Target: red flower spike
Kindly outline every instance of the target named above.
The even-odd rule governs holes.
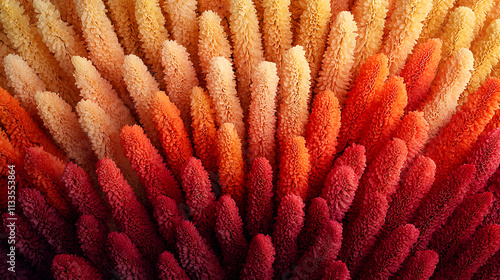
[[[51,154],[46,152],[40,147],[31,147],[26,149],[26,153],[24,157],[26,172],[32,180],[35,187],[43,193],[47,199],[47,202],[57,210],[63,217],[69,221],[74,221],[77,215],[75,210],[68,195],[65,187],[61,180],[66,163],[60,160]]]
[[[480,267],[473,277],[472,280],[490,280],[499,279],[500,277],[500,250],[493,255],[493,256],[489,258],[485,264]]]
[[[407,146],[408,154],[403,170],[405,170],[412,165],[416,157],[422,152],[424,147],[428,140],[429,125],[425,119],[422,112],[408,112],[403,118],[398,126],[394,131],[392,137],[401,139],[405,142]]]
[[[474,177],[475,167],[469,164],[470,165],[463,165],[449,176],[448,180],[445,184],[436,186],[432,188],[422,201],[419,207],[415,212],[414,216],[413,223],[420,231],[419,241],[415,247],[419,250],[425,249],[432,236],[432,234],[442,226],[443,226],[448,218],[462,201],[469,188],[469,185]]]
[[[209,179],[209,175],[202,165],[202,161],[193,157],[188,160],[182,174],[182,185],[185,195],[186,203],[189,207],[193,222],[204,237],[209,239],[213,234],[213,229],[215,225],[215,211],[216,213],[215,203],[216,199],[211,187],[211,183]]]
[[[99,280],[104,278],[100,272],[83,258],[73,255],[61,254],[54,257],[51,268],[54,276],[55,280],[77,279],[86,280]]]
[[[89,214],[104,222],[108,219],[108,210],[97,189],[92,184],[91,180],[86,171],[74,163],[70,162],[67,165],[61,178],[61,180],[64,184],[69,197],[80,215],[85,215]]]
[[[4,244],[0,244],[0,275],[3,277],[2,280],[41,280],[39,273],[34,271],[27,262],[25,262],[21,256],[16,256],[16,260],[15,273],[8,269],[11,267],[7,262],[10,261],[10,257],[8,255],[10,251]],[[51,272],[46,279],[50,279],[52,275]]]
[[[352,168],[354,172],[355,176],[355,181],[358,182],[361,178],[365,170],[366,166],[366,150],[364,146],[356,144],[352,144],[352,145],[346,148],[341,156],[338,157],[335,161],[332,169],[337,168],[341,166],[348,166]]]
[[[415,228],[415,225],[407,224],[397,228],[378,244],[371,256],[363,266],[359,279],[387,279],[397,272],[400,266],[409,254],[418,238],[419,234],[419,230]]]
[[[441,264],[446,264],[449,262],[450,258],[458,249],[461,244],[467,241],[481,223],[483,219],[488,212],[493,198],[493,196],[490,192],[486,192],[473,196],[470,200],[466,201],[459,206],[444,226],[439,229],[434,235],[429,244],[429,248],[435,250],[440,256]]]
[[[254,236],[260,233],[266,233],[270,230],[273,220],[273,204],[272,199],[273,195],[273,173],[272,168],[268,160],[263,157],[254,159],[249,175],[248,184],[247,215],[246,216],[246,223],[250,236]]]
[[[444,279],[451,279],[464,280],[471,279],[475,272],[492,256],[500,249],[500,225],[491,225],[478,229],[457,256],[456,262],[452,265],[447,266],[447,268],[437,273],[435,279],[439,280]]]
[[[189,280],[189,278],[184,270],[182,269],[172,253],[165,251],[159,257],[157,262],[158,280]]]
[[[312,200],[305,217],[304,226],[299,235],[298,242],[299,247],[300,251],[304,252],[308,250],[310,246],[314,245],[318,236],[320,232],[327,224],[330,219],[329,209],[326,200],[322,198],[318,197]]]
[[[435,252],[431,250],[427,250],[423,251],[419,251],[415,252],[414,256],[410,258],[406,264],[397,274],[393,279],[400,280],[428,280],[433,274],[437,264],[439,260],[439,255]]]
[[[178,208],[176,202],[172,199],[166,196],[160,195],[156,199],[153,205],[154,209],[153,214],[154,217],[157,222],[160,234],[163,236],[167,244],[175,244],[175,225],[179,223],[183,218],[182,214]]]
[[[304,207],[305,205],[300,197],[295,195],[287,195],[282,198],[278,208],[274,232],[273,233],[273,243],[276,251],[276,255],[274,265],[275,275],[280,278],[285,271],[299,259],[297,240],[304,223]]]
[[[133,279],[142,280],[153,279],[153,270],[150,264],[139,251],[135,245],[125,233],[112,232],[108,234],[107,240],[108,248],[107,248],[109,256],[113,265],[114,271],[119,279]]]
[[[27,220],[39,235],[44,237],[47,242],[51,245],[56,254],[69,253],[75,253],[79,252],[78,244],[75,239],[76,234],[73,226],[65,221],[56,210],[56,209],[48,205],[43,195],[38,190],[25,188],[19,191],[19,199],[20,207],[23,211],[23,213]]]
[[[246,263],[245,263],[241,272],[241,280],[248,280],[259,279],[266,280],[272,280],[274,274],[273,267],[273,263],[275,259],[275,255],[276,253],[270,236],[261,234],[256,234],[253,238],[249,248]]]
[[[333,92],[327,90],[315,96],[312,109],[307,126],[306,146],[309,152],[311,164],[311,169],[309,173],[309,179],[308,200],[318,196],[321,191],[324,181],[332,165],[336,152],[337,138],[341,123],[340,120],[341,114],[338,100]]]
[[[192,223],[184,220],[179,223],[176,227],[176,245],[179,256],[180,263],[188,275],[193,279],[204,279],[219,280],[224,279],[225,274],[220,265],[217,257],[201,236]]]
[[[393,230],[409,222],[414,212],[419,206],[421,201],[424,196],[430,189],[434,181],[435,172],[436,166],[433,160],[427,157],[419,156],[404,176],[396,193],[391,196],[391,200],[390,207],[387,213],[386,220],[383,231],[386,235]]]
[[[103,271],[107,270],[111,265],[105,249],[107,236],[109,231],[107,227],[103,222],[92,215],[82,215],[76,223],[77,231],[77,237],[84,254],[87,258],[95,267],[99,268]]]
[[[7,180],[9,173],[10,169],[7,167],[10,165],[14,165],[16,170],[16,187],[19,188],[27,187],[28,183],[24,169],[24,163],[20,154],[15,150],[10,141],[6,133],[0,128],[0,179],[0,184],[3,186],[7,186]],[[0,209],[7,209],[7,192],[8,188],[2,188],[0,195]]]
[[[323,280],[351,280],[350,273],[347,267],[343,262],[336,260],[331,260],[326,266],[325,272],[323,278],[320,279]]]
[[[358,185],[354,171],[350,166],[339,166],[332,169],[326,179],[321,197],[326,200],[329,210],[329,218],[341,223],[354,198]]]
[[[467,193],[466,197],[472,196],[482,190],[488,182],[488,180],[496,171],[500,163],[500,129],[494,129],[487,133],[480,136],[467,160],[466,163],[473,164],[476,168],[476,172],[475,177],[471,183],[469,192]]]
[[[342,225],[335,221],[328,220],[320,231],[319,230],[315,242],[299,260],[294,270],[297,279],[319,279],[324,273],[329,261],[336,259],[341,246],[342,236]]]
[[[376,93],[382,89],[384,82],[389,74],[388,65],[388,60],[386,56],[382,54],[376,54],[367,59],[367,60],[362,66],[351,90],[348,94],[341,117],[342,123],[339,134],[337,150],[341,151],[348,145],[358,139],[360,131],[363,126],[365,121],[369,119],[366,112]]]
[[[141,203],[137,200],[130,185],[126,182],[120,170],[113,161],[108,158],[105,158],[97,162],[97,172],[99,184],[104,192],[107,203],[111,209],[113,218],[116,222],[119,229],[129,236],[137,246],[141,252],[151,261],[156,261],[158,255],[166,249],[165,245],[147,211]]]
[[[306,199],[308,184],[308,177],[311,166],[309,161],[310,157],[307,150],[305,141],[303,137],[298,136],[294,138],[282,141],[283,146],[281,147],[282,151],[279,165],[279,169],[277,187],[276,191],[279,199],[280,199],[286,195],[291,194],[298,195],[304,200]]]
[[[370,116],[364,124],[364,130],[366,133],[360,134],[359,143],[365,147],[367,156],[369,162],[377,155],[383,145],[389,140],[389,136],[401,121],[407,101],[405,85],[402,78],[394,76],[394,77],[389,78],[380,94],[377,101],[374,101],[369,108],[369,114]]]
[[[153,204],[156,198],[160,195],[168,196],[172,198],[178,203],[182,203],[183,199],[178,185],[170,171],[166,166],[158,151],[152,144],[150,140],[145,134],[142,128],[138,125],[128,126],[122,128],[120,135],[122,147],[125,155],[130,161],[132,169],[136,173],[150,203]]]
[[[237,275],[237,273],[241,270],[241,266],[245,260],[248,249],[248,243],[244,236],[243,227],[243,223],[238,211],[235,201],[229,196],[229,195],[220,196],[217,208],[217,216],[215,230],[218,241],[222,251],[223,260],[222,265],[231,276]]]
[[[374,194],[367,195],[363,201],[357,218],[347,224],[343,236],[344,237],[339,259],[346,263],[347,266],[351,272],[356,270],[361,263],[361,261],[368,253],[372,248],[376,240],[376,236],[379,232],[384,222],[388,207],[388,203],[385,195],[378,193],[372,193]]]
[[[449,122],[431,142],[427,146],[428,150],[426,154],[436,162],[437,169],[436,174],[436,183],[440,183],[455,169],[461,165],[469,154],[478,138],[487,124],[492,118],[499,106],[500,94],[500,78],[490,78],[485,81],[481,87],[469,96],[467,102],[463,105],[459,111],[454,114]]]
[[[429,39],[424,43],[419,44],[416,46],[413,54],[407,62],[400,75],[404,80],[408,97],[408,104],[405,110],[407,112],[416,110],[420,104],[425,98],[430,86],[436,75],[438,66],[441,59],[441,51],[442,43],[440,39],[436,39]]]

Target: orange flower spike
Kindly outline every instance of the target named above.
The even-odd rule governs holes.
[[[22,155],[24,152],[25,148],[36,146],[42,146],[44,150],[56,156],[60,159],[66,159],[64,154],[48,137],[29,116],[29,114],[22,108],[20,106],[19,102],[6,91],[0,87],[0,123],[9,137],[12,145],[17,152]]]
[[[441,58],[441,51],[442,43],[440,39],[429,39],[424,43],[417,45],[413,55],[412,55],[401,72],[400,76],[404,79],[408,98],[408,103],[405,112],[416,110],[418,106],[424,99],[428,91],[430,86],[436,75],[438,66]]]
[[[349,144],[357,139],[363,124],[363,120],[362,117],[368,107],[368,105],[373,99],[376,92],[382,89],[385,80],[389,73],[388,66],[388,60],[386,56],[382,54],[376,54],[368,59],[361,69],[352,89],[348,94],[344,108],[342,111],[342,125],[340,129],[337,148],[339,151],[344,149]]]
[[[431,158],[436,162],[437,169],[436,174],[436,182],[438,182],[446,177],[446,175],[461,164],[472,149],[473,145],[488,123],[493,117],[499,106],[500,94],[500,78],[490,78],[476,91],[470,95],[469,99],[451,119],[450,121],[432,141],[428,145],[428,150],[426,155]]]
[[[377,102],[376,100],[367,116],[367,121],[364,128],[367,132],[360,136],[359,142],[366,148],[368,161],[374,158],[380,150],[380,146],[384,144],[392,132],[400,122],[403,115],[407,103],[407,99],[405,85],[402,78],[398,77],[392,77],[386,83]]]
[[[219,176],[223,194],[229,194],[236,202],[240,209],[243,205],[243,200],[246,192],[244,184],[245,184],[245,165],[242,153],[241,142],[236,131],[235,126],[231,123],[224,123],[219,129],[218,133],[217,146],[219,153],[218,160]]]
[[[180,112],[176,107],[163,92],[157,92],[154,97],[151,107],[152,113],[152,118],[167,159],[167,163],[174,174],[179,180],[183,168],[188,159],[194,155],[187,131],[180,116]]]
[[[332,166],[336,151],[337,137],[341,123],[341,114],[338,100],[332,91],[328,90],[316,95],[313,103],[313,107],[307,128],[306,146],[309,152],[311,169],[309,173],[309,181],[308,198],[312,199],[320,194],[325,179]]]
[[[310,157],[306,145],[305,139],[299,135],[298,137],[288,139],[283,142],[279,170],[277,188],[278,200],[287,195],[291,194],[299,196],[303,199],[305,199],[307,194],[309,173],[311,168],[310,161]]]
[[[428,134],[429,126],[427,122],[424,117],[423,113],[419,112],[410,112],[404,116],[402,120],[398,126],[393,132],[392,137],[401,139],[406,143],[408,151],[408,155],[403,170],[404,170],[412,164],[416,156],[422,152],[424,147],[428,140]]]

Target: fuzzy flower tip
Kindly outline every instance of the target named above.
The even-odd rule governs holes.
[[[153,145],[140,126],[135,125],[131,126],[125,126],[122,130],[120,135],[121,141],[121,145],[125,155],[129,160],[133,169],[139,178],[139,180],[145,191],[150,203],[153,203],[159,195],[163,195],[171,197],[178,203],[182,203],[182,195],[177,183],[163,161],[163,159],[156,148]]]
[[[334,162],[333,168],[337,168],[344,165],[352,168],[354,172],[355,178],[355,182],[358,182],[362,176],[365,170],[366,166],[366,150],[364,146],[356,144],[352,144],[352,145],[346,148],[343,152]]]
[[[94,267],[90,264],[83,258],[73,255],[64,254],[60,254],[55,257],[52,262],[52,271],[56,280],[77,279],[92,279],[99,280],[104,279],[103,275]]]
[[[400,280],[428,280],[433,274],[438,263],[439,259],[439,255],[435,251],[429,250],[419,251],[415,252],[414,256],[409,259],[404,267],[399,271],[395,277],[395,279]]]
[[[329,210],[329,215],[330,219],[341,222],[349,208],[353,200],[358,186],[358,182],[354,170],[350,166],[342,165],[333,168],[328,175],[321,196],[326,200]]]
[[[299,235],[298,245],[300,250],[306,252],[309,248],[309,247],[315,244],[317,237],[320,233],[329,220],[329,211],[327,203],[323,198],[317,197],[312,200],[308,208],[306,213],[304,226]]]
[[[172,253],[165,251],[159,256],[156,267],[158,272],[158,280],[189,280],[189,278],[184,270],[182,269]]]
[[[256,234],[258,235],[254,236],[250,245],[246,262],[242,270],[242,279],[246,280],[257,279],[265,279],[269,280],[273,279],[274,272],[273,269],[273,263],[275,259],[275,255],[276,253],[270,236],[261,234]]]
[[[273,174],[272,169],[266,158],[258,158],[253,161],[251,169],[249,173],[248,186],[248,192],[247,209],[246,224],[251,236],[255,236],[259,233],[267,233],[270,229],[273,217],[273,204],[272,199],[273,195]]]
[[[153,214],[154,217],[157,222],[160,234],[162,235],[168,244],[174,244],[175,240],[174,237],[174,233],[175,225],[179,223],[183,218],[182,214],[178,208],[176,202],[172,199],[163,195],[159,195],[155,200],[153,204],[154,209]]]
[[[106,244],[106,239],[109,231],[105,223],[99,220],[93,215],[82,215],[76,223],[77,231],[77,236],[81,249],[89,261],[95,266],[105,271],[110,264],[105,248]]]
[[[116,273],[119,277],[125,279],[129,278],[132,279],[145,280],[153,278],[153,272],[152,267],[148,261],[143,256],[125,233],[112,232],[108,234],[107,241],[107,247],[108,255],[112,262]]]
[[[283,142],[279,170],[277,188],[277,194],[279,199],[288,194],[292,194],[300,196],[304,201],[307,197],[308,181],[309,172],[311,167],[310,162],[310,158],[304,138],[298,135],[297,137],[291,138]]]
[[[342,261],[336,260],[330,260],[326,265],[325,271],[322,280],[329,280],[333,279],[338,280],[351,280],[350,273],[347,267]]]

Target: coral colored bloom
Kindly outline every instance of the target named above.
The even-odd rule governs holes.
[[[273,174],[272,169],[267,159],[261,157],[254,160],[250,171],[247,185],[248,191],[246,225],[249,232],[250,236],[254,236],[260,233],[267,233],[271,228],[273,220],[273,204],[272,197],[274,196],[273,189]]]
[[[108,255],[113,265],[114,271],[120,279],[130,279],[145,280],[153,278],[153,269],[149,262],[141,254],[135,245],[125,233],[112,232],[108,234],[107,241],[107,247]]]
[[[183,218],[182,214],[178,208],[176,202],[172,199],[162,195],[158,195],[153,203],[153,209],[154,207],[153,216],[157,222],[160,233],[169,245],[175,243],[174,235],[175,227]]]
[[[365,170],[366,166],[366,150],[364,146],[356,144],[352,144],[352,145],[346,148],[343,152],[334,162],[332,170],[339,167],[344,166],[344,165],[352,168],[354,172],[355,177],[355,182],[358,182],[361,178]]]
[[[424,117],[423,113],[417,111],[413,111],[406,114],[403,118],[398,126],[393,132],[392,138],[398,138],[406,142],[408,154],[403,170],[405,170],[412,165],[416,157],[422,152],[424,147],[428,140],[428,136],[429,126],[427,122]]]
[[[323,278],[320,279],[325,280],[351,280],[350,273],[347,267],[343,262],[336,260],[331,260],[326,266]]]
[[[424,251],[419,251],[415,252],[414,256],[409,259],[406,264],[396,275],[395,279],[400,280],[428,280],[433,274],[437,264],[439,260],[439,255],[435,251],[429,250]]]
[[[256,234],[253,238],[249,248],[246,262],[241,272],[241,279],[245,280],[260,279],[265,280],[269,280],[273,279],[274,272],[273,269],[273,263],[275,259],[275,255],[276,253],[270,236],[261,234]]]
[[[358,185],[354,171],[350,166],[343,165],[341,166],[337,166],[332,169],[328,175],[322,192],[321,197],[326,200],[329,210],[329,218],[336,221],[341,222],[345,214],[349,209],[354,198]]]
[[[80,217],[76,224],[76,228],[77,238],[81,248],[86,258],[96,267],[103,271],[107,271],[111,265],[108,255],[106,251],[107,236],[109,232],[107,226],[103,221],[99,220],[94,216],[85,214]]]
[[[282,143],[282,148],[278,177],[277,189],[276,191],[279,199],[289,194],[299,195],[304,201],[307,197],[308,183],[308,178],[311,166],[310,163],[310,159],[304,138],[298,135],[297,137],[288,139]]]
[[[317,238],[330,219],[329,216],[329,211],[327,203],[323,198],[317,197],[312,199],[311,203],[307,209],[304,226],[299,235],[298,243],[300,251],[305,252],[309,250],[311,246],[315,244]]]
[[[189,278],[184,270],[182,269],[172,253],[165,251],[159,257],[156,266],[158,273],[158,280],[189,280]]]
[[[100,272],[83,258],[73,255],[61,254],[54,257],[51,268],[54,276],[54,279],[58,280],[75,279],[91,279],[100,280],[104,278]]]

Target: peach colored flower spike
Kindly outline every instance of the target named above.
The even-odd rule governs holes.
[[[142,56],[144,51],[140,45],[139,35],[138,24],[135,18],[135,0],[107,0],[106,3],[109,9],[109,13],[112,20],[114,24],[115,28],[119,41],[123,47],[126,54],[132,54]]]
[[[309,172],[311,168],[310,159],[304,138],[300,136],[289,138],[281,143],[280,152],[281,154],[277,187],[278,201],[286,195],[291,194],[299,196],[304,200],[307,197]]]
[[[450,11],[453,7],[455,0],[444,0],[440,1],[432,1],[432,8],[423,22],[423,28],[420,35],[420,42],[424,41],[430,38],[434,38],[439,37],[441,30],[442,25],[446,22],[447,17]]]

